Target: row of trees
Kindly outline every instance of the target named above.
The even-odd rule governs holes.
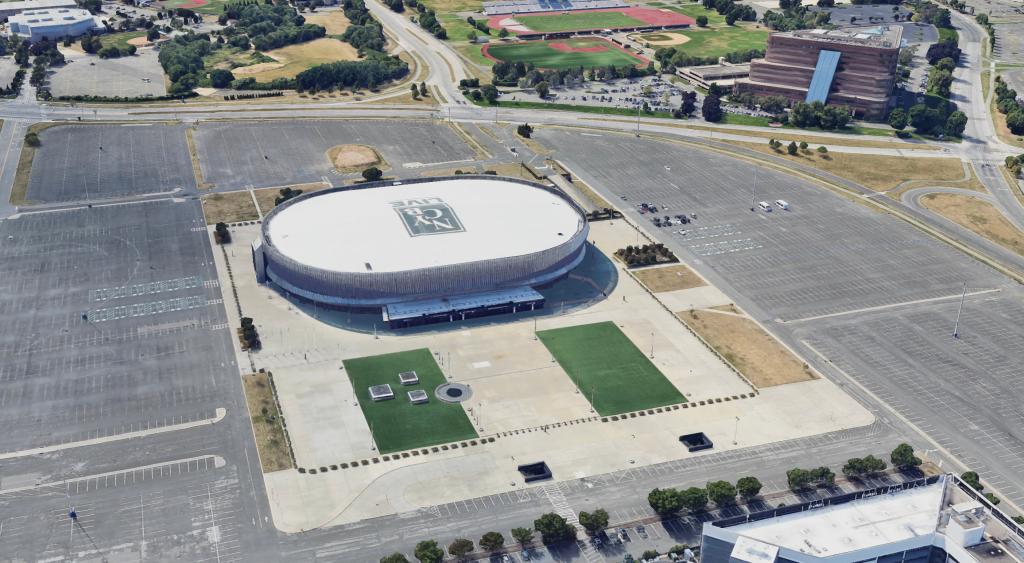
[[[998,111],[1006,116],[1006,123],[1011,132],[1018,135],[1024,134],[1024,105],[1017,98],[1017,92],[1008,86],[1001,76],[996,76],[995,94]]]
[[[493,531],[483,534],[476,544],[471,540],[466,538],[455,539],[444,549],[434,540],[421,541],[415,546],[413,555],[421,563],[441,563],[447,554],[459,561],[466,561],[468,555],[473,552],[477,543],[482,551],[493,554],[502,550],[506,544],[506,538],[499,532]],[[576,536],[576,528],[563,517],[555,513],[547,513],[535,520],[533,528],[518,527],[511,530],[512,539],[522,547],[531,544],[535,535],[535,531],[541,534],[542,541],[546,544],[552,544],[575,540]],[[593,535],[608,526],[608,513],[599,508],[590,513],[584,512],[579,513],[579,522]],[[395,553],[380,559],[380,563],[410,563],[402,553]]]
[[[405,5],[417,10],[420,14],[418,20],[420,26],[428,31],[439,39],[447,39],[447,32],[437,19],[435,11],[417,0],[405,0]]]
[[[682,67],[716,64],[719,57],[707,57],[695,56],[689,53],[684,49],[677,49],[673,47],[664,47],[655,50],[654,57],[661,65],[664,72],[673,72],[675,68]],[[744,51],[736,51],[725,54],[724,58],[728,63],[744,63],[756,58],[762,58],[766,52],[762,49],[751,49]]]
[[[316,66],[299,73],[294,80],[296,88],[306,91],[317,91],[338,88],[375,88],[385,83],[399,79],[408,74],[408,64],[396,56],[391,56],[380,53],[371,53],[365,60],[355,61],[339,61]]]
[[[383,53],[386,41],[381,25],[370,13],[363,0],[345,0],[343,4],[343,11],[350,23],[349,27],[342,36],[342,40],[346,41],[362,53],[366,51],[379,51]]]
[[[1005,164],[1010,173],[1015,177],[1021,177],[1024,166],[1024,154],[1013,156],[1007,156],[1005,159]]]
[[[800,491],[815,487],[832,487],[835,483],[835,474],[830,468],[824,466],[813,469],[808,469],[795,468],[787,471],[788,486],[794,491]],[[861,458],[852,458],[848,460],[841,470],[846,477],[853,479],[858,479],[875,475],[884,471],[887,466],[885,462],[871,455]],[[890,454],[890,461],[894,467],[901,471],[913,470],[923,463],[909,444],[901,443]]]
[[[770,29],[778,31],[789,31],[803,29],[824,27],[830,22],[830,11],[812,11],[806,6],[801,5],[800,1],[780,0],[780,11],[767,10],[761,19],[764,25]]]
[[[831,106],[818,101],[810,103],[794,102],[789,117],[789,123],[800,128],[816,127],[827,130],[841,129],[847,126],[851,119],[850,110],[844,106]]]
[[[721,480],[708,482],[705,488],[693,487],[682,490],[671,488],[655,488],[648,494],[648,501],[652,509],[663,517],[673,517],[685,510],[689,513],[696,513],[705,510],[710,501],[720,507],[736,505],[737,494],[745,500],[753,499],[760,493],[762,486],[761,482],[755,477],[745,477],[738,480],[735,485],[727,481]]]
[[[234,28],[236,33],[246,35],[254,48],[261,51],[271,50],[292,44],[301,43],[324,37],[327,29],[318,25],[305,23],[305,19],[296,9],[285,2],[271,4],[257,4],[235,7],[231,4],[226,6],[224,15],[235,21]]]
[[[756,21],[757,17],[755,10],[750,5],[744,4],[738,4],[731,0],[701,0],[703,7],[709,10],[714,10],[725,17],[726,25],[732,25],[737,21]],[[697,24],[702,27],[707,25],[707,19],[705,16],[703,25]]]
[[[954,137],[960,137],[966,128],[967,118],[965,113],[955,109],[955,105],[939,97],[931,97],[924,103],[915,104],[907,111],[902,108],[896,108],[889,115],[889,125],[901,132],[910,124],[918,134],[935,136],[942,135]]]

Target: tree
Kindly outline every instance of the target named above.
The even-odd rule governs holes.
[[[493,553],[502,549],[506,540],[500,532],[486,532],[481,538],[478,543],[482,550]]]
[[[604,529],[608,526],[609,516],[605,509],[598,508],[593,513],[583,512],[579,512],[578,519],[589,535],[594,535]]]
[[[796,155],[798,151],[798,146],[795,141],[791,141],[787,147],[787,153],[790,155]]]
[[[663,517],[672,516],[678,513],[683,507],[682,499],[679,491],[673,488],[669,488],[663,489],[655,488],[648,494],[648,501],[652,509]]]
[[[289,187],[279,189],[279,196],[275,198],[275,205],[279,205],[289,200],[302,194],[304,190],[298,189],[293,189]]]
[[[706,122],[717,122],[721,121],[723,114],[719,96],[715,95],[711,92],[704,98],[702,106],[702,116]]]
[[[696,17],[696,23],[698,27],[706,27],[708,24],[708,20],[707,16],[703,15],[701,15]]]
[[[534,533],[533,530],[526,528],[519,527],[511,529],[511,535],[515,541],[522,545],[532,542]]]
[[[1001,500],[992,493],[990,492],[986,492],[982,495],[994,506],[1000,504]]]
[[[964,112],[957,110],[950,114],[946,121],[945,128],[945,134],[948,136],[957,137],[957,138],[961,137],[966,127],[968,119]]]
[[[891,453],[890,458],[893,465],[898,469],[902,471],[915,468],[921,465],[922,460],[914,455],[914,450],[908,443],[900,443]]]
[[[888,122],[891,127],[897,130],[902,130],[906,128],[908,119],[906,111],[902,108],[895,108],[890,114]]]
[[[425,82],[421,82],[419,86],[419,92],[420,96],[426,97],[429,96],[429,93],[426,86]]]
[[[701,511],[706,508],[708,501],[708,495],[705,490],[697,487],[692,487],[680,492],[681,501],[683,506],[691,513]]]
[[[215,226],[215,241],[221,244],[226,244],[231,242],[231,237],[230,232],[227,225],[223,222],[218,222]]]
[[[799,468],[794,468],[786,472],[788,486],[793,491],[799,491],[809,487],[812,481],[811,475],[809,471]]]
[[[215,88],[228,88],[235,79],[234,75],[232,74],[230,70],[222,69],[215,69],[211,71],[210,76],[211,86]]]
[[[147,40],[151,42],[155,41],[160,38],[160,32],[158,28],[154,26],[149,29],[146,36]]]
[[[658,558],[660,554],[657,550],[650,549],[644,551],[641,555],[641,561],[652,561]]]
[[[576,536],[575,528],[570,524],[561,516],[555,513],[547,513],[535,520],[534,527],[541,535],[543,543],[550,544],[573,540]]]
[[[712,481],[707,483],[706,488],[708,498],[718,506],[723,506],[735,504],[735,498],[737,494],[736,487],[729,482],[722,480]]]
[[[812,480],[816,486],[830,486],[834,485],[835,479],[835,474],[827,467],[823,466],[811,470],[810,473]]]
[[[395,553],[384,557],[380,559],[380,563],[409,563],[408,559],[404,555],[400,553]]]
[[[509,33],[507,29],[506,28],[502,28],[499,32],[498,34],[499,38],[503,39],[508,37]]]
[[[808,143],[805,141],[801,141],[799,145],[799,147],[802,151],[806,151],[808,148]]]
[[[1024,133],[1024,109],[1019,109],[1006,114],[1006,124],[1012,133],[1019,135]]]
[[[816,149],[819,153],[823,155],[828,153],[828,150],[826,146],[822,145],[823,146],[820,146]]]
[[[550,89],[550,84],[546,81],[542,81],[533,86],[538,96],[543,99],[547,97],[549,93]]]
[[[459,560],[464,560],[466,556],[474,550],[474,544],[470,539],[460,538],[453,541],[448,547],[448,553]]]
[[[696,111],[696,92],[684,92],[682,102],[680,108],[680,112],[685,116],[690,116]]]
[[[736,484],[736,488],[739,495],[745,499],[750,499],[757,496],[762,488],[762,484],[756,477],[748,476],[739,479]]]
[[[383,173],[379,168],[375,167],[371,167],[362,171],[362,175],[365,180],[369,182],[381,180]]]
[[[973,471],[967,471],[961,475],[961,480],[970,486],[975,490],[979,492],[983,491],[984,487],[981,483],[979,475]]]
[[[418,88],[416,84],[412,84],[410,87],[410,91],[413,98],[414,99],[419,99],[419,92]]]
[[[438,546],[437,542],[433,540],[419,542],[415,547],[414,556],[422,563],[441,563],[444,558],[444,551]]]
[[[524,124],[517,126],[517,134],[524,138],[530,138],[534,129],[528,124],[524,122]]]
[[[33,147],[37,147],[41,146],[41,141],[37,133],[34,132],[30,132],[25,135],[24,141],[27,146]]]
[[[492,84],[486,84],[480,88],[480,92],[484,100],[489,104],[493,105],[497,101],[498,95],[498,91],[496,87]]]

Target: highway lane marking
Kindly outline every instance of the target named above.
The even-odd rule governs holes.
[[[217,407],[215,417],[154,428],[129,432],[85,440],[10,452],[0,453],[0,460],[12,459],[48,453],[81,447],[101,444],[136,438],[215,424],[223,420],[227,412],[225,408]]]

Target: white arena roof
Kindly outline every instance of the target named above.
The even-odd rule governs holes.
[[[580,231],[585,220],[576,209],[555,194],[533,186],[495,179],[467,178],[331,192],[294,202],[270,217],[266,232],[276,249],[293,260],[314,268],[340,272],[395,272],[530,254],[561,245]]]

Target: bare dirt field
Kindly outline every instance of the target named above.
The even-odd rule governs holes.
[[[938,193],[925,195],[920,201],[925,207],[986,238],[1019,254],[1024,255],[1024,233],[1012,224],[992,205],[986,202],[972,197],[953,194]]]
[[[313,13],[304,16],[307,23],[319,25],[325,28],[328,35],[339,35],[344,33],[350,25],[350,22],[340,9],[335,11]]]
[[[269,188],[254,190],[255,195],[261,211],[263,215],[268,214],[276,205],[275,200],[280,194],[280,188]],[[310,184],[301,184],[290,186],[290,188],[300,190],[304,193],[312,192],[326,189],[328,186],[322,183],[314,183]]]
[[[682,264],[664,267],[651,267],[632,272],[637,279],[651,291],[656,293],[693,288],[706,285],[704,281],[688,267]]]
[[[677,314],[684,322],[733,365],[757,387],[761,388],[817,379],[816,375],[806,367],[788,350],[751,320],[738,315],[704,310],[691,310]]]
[[[248,406],[263,472],[267,473],[292,468],[293,466],[287,439],[282,426],[282,420],[275,401],[269,375],[265,372],[242,376]]]
[[[278,78],[293,78],[301,72],[315,65],[338,61],[345,61],[358,60],[359,56],[357,50],[349,44],[333,38],[326,37],[304,43],[296,44],[269,51],[264,54],[278,61],[274,63],[266,62],[234,69],[233,74],[238,77],[251,77],[260,82],[268,82]]]
[[[357,172],[372,166],[383,168],[385,164],[382,158],[374,148],[363,145],[348,144],[331,147],[327,152],[327,158],[338,172]]]
[[[209,194],[201,198],[203,209],[207,224],[215,224],[219,222],[230,223],[257,220],[258,214],[249,191],[232,192]]]

